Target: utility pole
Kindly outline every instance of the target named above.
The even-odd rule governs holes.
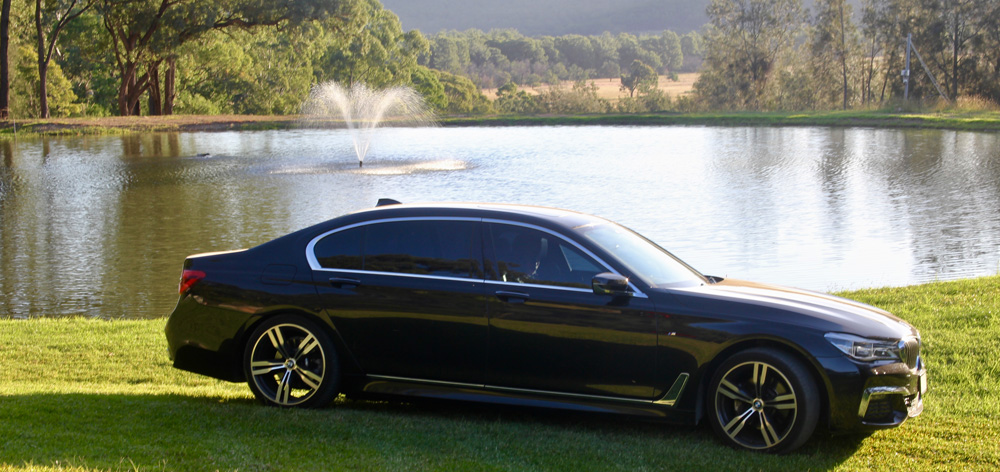
[[[902,73],[902,77],[904,84],[904,100],[908,100],[909,81],[910,75],[910,53],[912,46],[911,42],[912,38],[912,34],[908,34],[907,38],[905,54],[905,67]]]
[[[902,72],[902,75],[904,83],[904,100],[908,100],[908,93],[910,73],[910,54],[911,50],[915,53],[922,66],[924,71],[942,98],[943,98],[947,101],[951,101],[941,88],[934,76],[916,49],[912,45],[912,34],[908,34],[907,41],[905,58],[905,68]]]

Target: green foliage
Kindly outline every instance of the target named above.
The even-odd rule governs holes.
[[[534,97],[523,90],[518,90],[517,84],[509,82],[497,89],[497,98],[494,105],[498,112],[509,114],[528,114],[537,113],[539,109],[539,105]]]
[[[427,104],[435,111],[444,111],[448,105],[448,98],[445,93],[445,88],[433,71],[423,66],[416,66],[410,75],[411,85],[424,99]]]
[[[431,68],[469,77],[479,88],[494,88],[510,82],[531,86],[565,80],[583,80],[600,77],[616,78],[637,59],[660,72],[685,70],[685,57],[679,35],[668,30],[659,35],[603,34],[599,36],[568,35],[557,37],[526,37],[513,30],[494,30],[487,33],[473,29],[463,32],[447,31],[430,36],[429,54],[420,55],[419,63]],[[692,51],[692,63],[697,64],[698,55]],[[691,34],[691,38],[699,38],[698,34]]]
[[[180,114],[196,114],[213,110],[223,113],[276,115],[297,113],[315,79],[313,62],[319,58],[323,51],[319,46],[326,34],[317,24],[308,24],[281,32],[273,30],[210,32],[199,41],[190,43],[179,49],[182,53],[178,59],[179,92],[175,111]],[[217,57],[227,57],[227,61],[213,61]]]
[[[59,48],[62,54],[56,57],[54,63],[59,65],[63,72],[72,83],[74,91],[87,108],[86,115],[91,116],[106,116],[116,109],[116,101],[118,84],[116,79],[117,71],[114,65],[114,57],[112,52],[110,39],[104,29],[101,16],[95,10],[91,10],[69,23],[60,37]]]
[[[328,44],[323,56],[316,62],[316,81],[320,83],[332,80],[347,84],[364,83],[371,87],[378,88],[409,83],[411,74],[417,64],[417,56],[429,52],[429,42],[417,31],[404,33],[396,15],[382,7],[378,0],[354,0],[344,4],[343,11],[323,23],[328,35]]]
[[[611,110],[609,102],[598,97],[596,84],[582,80],[574,83],[569,91],[560,86],[552,87],[538,95],[535,100],[540,111],[548,113],[561,114],[586,114],[605,113]]]
[[[629,91],[629,97],[634,97],[636,89],[647,93],[658,85],[658,75],[650,66],[637,59],[632,62],[629,68],[629,72],[621,76],[621,91]]]
[[[492,104],[468,78],[441,71],[434,71],[438,80],[442,85],[448,101],[445,111],[452,113],[469,114],[482,114],[494,112]]]
[[[706,55],[701,75],[695,85],[695,94],[711,108],[751,110],[766,109],[765,98],[773,86],[770,81],[774,74],[785,66],[784,61],[802,30],[803,23],[802,0],[712,0],[708,8],[711,28],[706,38]]]
[[[22,45],[17,50],[12,69],[11,114],[16,118],[35,118],[40,116],[39,111],[38,93],[39,81],[37,58],[34,48]],[[48,93],[50,113],[52,117],[81,116],[86,109],[85,105],[77,103],[77,97],[70,82],[65,76],[58,64],[52,63],[48,70]]]

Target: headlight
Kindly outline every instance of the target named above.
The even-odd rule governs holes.
[[[824,336],[829,342],[851,358],[862,361],[872,361],[883,360],[898,361],[902,360],[900,341],[888,341],[876,339],[872,339],[843,333],[828,333]]]

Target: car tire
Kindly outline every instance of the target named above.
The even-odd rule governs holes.
[[[714,431],[724,442],[733,447],[781,454],[789,452],[801,446],[811,437],[817,425],[821,400],[815,379],[803,363],[790,354],[773,349],[755,348],[737,353],[725,360],[714,373],[708,391],[709,418]]]
[[[309,408],[326,406],[337,396],[340,382],[339,360],[332,340],[328,332],[315,323],[305,318],[292,315],[283,315],[267,320],[254,331],[246,345],[243,365],[248,384],[257,399],[266,405]]]

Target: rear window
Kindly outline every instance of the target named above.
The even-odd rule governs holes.
[[[406,220],[378,222],[330,234],[316,242],[314,249],[316,259],[322,268],[469,278],[482,278],[479,244],[478,221],[450,220]]]

